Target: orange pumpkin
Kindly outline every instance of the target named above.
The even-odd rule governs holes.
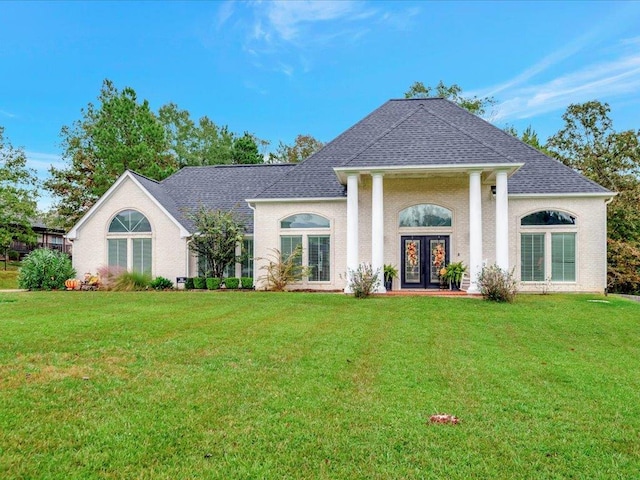
[[[79,281],[76,279],[69,279],[65,281],[65,286],[67,289],[68,290],[74,290],[78,288],[79,286]]]

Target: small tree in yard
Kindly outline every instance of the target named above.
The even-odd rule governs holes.
[[[232,211],[213,210],[202,206],[187,215],[194,223],[197,232],[189,244],[190,250],[198,256],[201,270],[200,275],[204,277],[222,278],[225,268],[229,265],[241,261],[243,255],[237,256],[236,251],[237,245],[241,246],[245,231],[244,222]]]

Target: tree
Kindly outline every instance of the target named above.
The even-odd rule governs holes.
[[[537,133],[530,124],[522,133],[522,135],[519,134],[516,128],[512,126],[508,126],[504,128],[505,131],[516,138],[519,138],[520,140],[547,155],[551,156],[551,152],[540,141]]]
[[[547,147],[553,156],[572,168],[618,194],[613,200],[608,209],[609,261],[609,283],[613,291],[634,292],[640,291],[640,277],[635,256],[640,249],[640,130],[631,130],[616,132],[609,116],[610,108],[608,104],[597,101],[591,101],[581,104],[570,105],[562,117],[565,123],[564,127],[547,141]]]
[[[4,128],[0,126],[0,249],[4,257],[4,268],[7,269],[7,259],[10,246],[13,241],[34,242],[36,238],[31,226],[32,220],[36,217],[37,209],[37,193],[35,189],[38,183],[35,171],[27,167],[27,158],[22,148],[14,148],[9,141],[4,139]]]
[[[191,119],[188,111],[179,109],[176,104],[170,103],[160,108],[158,116],[165,129],[166,135],[170,145],[170,152],[175,157],[179,167],[228,164],[242,164],[263,163],[263,157],[259,152],[258,144],[264,142],[253,135],[245,132],[241,137],[229,131],[227,126],[219,127],[206,116],[200,118],[197,124]]]
[[[201,206],[196,210],[188,213],[187,217],[193,221],[197,232],[189,244],[191,251],[199,257],[200,276],[222,278],[226,267],[242,260],[242,255],[238,256],[236,252],[236,247],[241,246],[245,231],[245,222],[233,211],[214,210]]]
[[[450,100],[474,114],[479,115],[484,115],[489,107],[496,104],[496,100],[492,97],[484,97],[480,98],[476,96],[470,97],[465,97],[461,95],[462,89],[458,84],[453,84],[447,87],[441,79],[436,87],[426,86],[421,82],[416,81],[410,86],[409,90],[405,92],[405,98],[417,98],[440,97],[445,98]]]
[[[300,134],[295,139],[293,145],[287,145],[282,142],[281,141],[275,154],[270,154],[270,162],[275,163],[299,163],[318,151],[323,148],[324,144],[309,134],[305,135]]]
[[[65,226],[71,226],[80,218],[127,168],[155,180],[161,180],[175,171],[178,166],[173,155],[169,155],[169,144],[162,124],[151,110],[146,100],[139,102],[135,91],[128,87],[119,91],[110,80],[105,80],[98,98],[98,107],[90,103],[82,112],[82,118],[69,126],[63,126],[61,130],[63,158],[67,165],[61,168],[50,167],[50,177],[44,185],[60,200],[54,205],[61,217],[65,218]]]

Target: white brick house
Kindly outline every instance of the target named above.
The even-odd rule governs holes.
[[[303,263],[313,268],[310,276],[292,288],[335,290],[347,288],[346,273],[367,262],[377,269],[388,263],[398,267],[400,274],[392,289],[436,288],[439,282],[433,263],[433,246],[443,245],[447,263],[462,261],[468,268],[471,292],[482,264],[495,264],[515,272],[524,291],[536,291],[546,282],[556,291],[603,292],[606,286],[606,205],[614,194],[454,104],[442,99],[390,100],[299,165],[188,167],[159,183],[127,171],[66,236],[74,242],[74,265],[78,272],[94,271],[101,265],[119,265],[172,279],[197,275],[197,261],[189,254],[188,243],[195,231],[184,213],[202,204],[214,208],[235,208],[250,218],[246,246],[252,250],[252,258],[263,259],[275,249],[287,252],[299,244],[303,246]],[[237,265],[233,276],[255,276],[257,289],[264,286],[260,279],[261,260]]]

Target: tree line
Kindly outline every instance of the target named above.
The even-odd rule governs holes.
[[[269,143],[248,132],[235,133],[204,116],[197,121],[173,102],[163,106],[156,112],[129,87],[119,90],[110,80],[104,80],[96,105],[89,103],[81,112],[81,118],[61,129],[63,167],[50,167],[50,177],[42,184],[57,200],[49,217],[53,223],[68,228],[76,223],[125,170],[129,169],[155,180],[162,180],[182,167],[224,164],[251,164],[267,162],[300,162],[323,147],[323,143],[309,135],[298,135],[291,146],[281,142],[274,153],[263,153]],[[640,292],[640,130],[614,131],[609,104],[594,100],[569,106],[563,115],[564,127],[543,143],[531,125],[520,134],[513,126],[504,128],[507,132],[618,194],[608,207],[608,254],[610,291]],[[12,240],[34,241],[29,222],[37,215],[35,189],[38,184],[35,172],[27,167],[24,151],[11,145],[0,126],[0,252],[6,253]],[[405,98],[444,97],[477,115],[484,115],[497,101],[492,97],[465,96],[458,84],[447,85],[441,81],[434,88],[415,81],[405,93]]]

